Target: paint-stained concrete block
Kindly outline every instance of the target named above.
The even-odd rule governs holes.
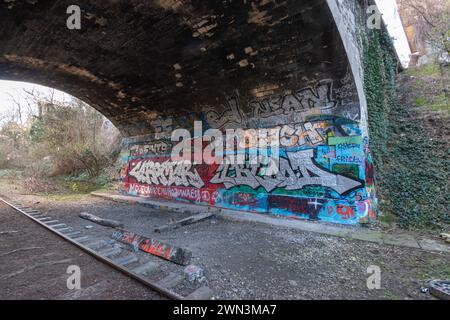
[[[415,248],[420,248],[419,242],[418,242],[414,236],[407,234],[384,234],[383,237],[383,243],[386,244],[393,245],[397,245]]]
[[[208,300],[212,298],[213,292],[210,288],[206,286],[203,286],[201,287],[190,294],[185,298],[188,300]]]

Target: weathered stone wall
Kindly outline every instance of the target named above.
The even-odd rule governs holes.
[[[340,36],[325,0],[205,1],[172,0],[164,1],[85,1],[81,4],[82,18],[80,30],[69,30],[66,26],[66,8],[73,3],[69,1],[0,1],[0,78],[33,82],[63,90],[87,102],[106,116],[128,137],[153,133],[154,127],[151,123],[161,116],[176,114],[181,110],[186,110],[199,116],[204,107],[219,108],[224,96],[231,96],[238,87],[241,98],[249,100],[272,93],[279,94],[314,86],[321,80],[334,79],[334,90],[342,87],[338,80],[346,78],[350,70]],[[346,103],[332,114],[343,116],[349,112],[359,119],[359,104]]]

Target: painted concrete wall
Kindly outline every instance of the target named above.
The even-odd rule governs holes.
[[[374,192],[373,169],[369,148],[365,95],[363,89],[361,54],[356,32],[359,23],[353,11],[358,2],[329,0],[327,4],[331,10],[321,13],[330,16],[336,22],[323,36],[322,46],[317,48],[318,52],[325,50],[330,52],[330,59],[336,59],[333,63],[322,62],[295,68],[295,77],[290,77],[289,81],[281,80],[262,81],[260,76],[248,84],[238,83],[227,85],[227,89],[217,88],[215,99],[209,99],[206,95],[198,98],[195,104],[176,113],[160,115],[150,122],[155,134],[126,138],[120,160],[120,192],[132,195],[208,205],[217,207],[243,210],[354,225],[375,218],[373,203]],[[258,146],[252,144],[253,129],[271,129],[279,143],[281,156],[276,174],[269,176],[261,174],[265,167],[248,163],[239,165],[218,164],[214,165],[187,163],[170,159],[171,152],[176,143],[170,140],[173,130],[180,128],[188,129],[193,134],[193,120],[202,121],[203,130],[218,129],[225,133],[227,129],[242,128],[246,134],[246,143],[240,141],[242,150],[249,155],[258,153]],[[202,140],[202,151],[193,151],[192,158],[203,152],[210,143]],[[257,49],[255,44],[245,50],[250,58]],[[300,52],[291,56],[291,65],[301,58]],[[277,55],[277,40],[272,40],[273,55]],[[236,150],[224,150],[225,155],[235,154]],[[295,33],[296,25],[291,25],[290,30]],[[340,43],[333,41],[333,37],[338,37]]]
[[[83,30],[68,30],[62,17],[72,1],[62,0],[55,3],[44,1],[0,2],[0,33],[6,35],[0,38],[0,78],[37,83],[63,90],[87,102],[111,120],[126,137],[120,161],[120,191],[129,194],[209,205],[349,224],[367,221],[374,217],[374,202],[373,169],[369,148],[366,95],[364,91],[363,50],[359,32],[365,27],[365,5],[374,1],[355,0],[159,1],[136,0],[131,3],[89,0],[83,1]],[[278,133],[281,155],[277,175],[261,175],[262,169],[249,164],[234,166],[174,163],[169,156],[175,144],[171,140],[172,131],[182,128],[194,132],[194,121],[202,121],[203,130],[217,129],[224,133],[228,129],[270,129]],[[260,153],[259,148],[250,145],[245,152],[250,154]],[[36,38],[36,30],[47,31]],[[235,151],[225,150],[226,156]],[[194,157],[203,152],[192,152]]]

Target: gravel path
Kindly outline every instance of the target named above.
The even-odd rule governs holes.
[[[360,241],[249,222],[233,222],[221,219],[208,220],[163,233],[154,233],[154,227],[167,223],[171,218],[178,219],[185,217],[182,213],[153,209],[137,205],[123,204],[89,196],[57,201],[41,196],[16,194],[10,197],[52,216],[93,236],[110,239],[113,230],[79,218],[78,213],[85,211],[103,218],[113,219],[123,223],[126,229],[150,237],[193,251],[192,263],[203,268],[206,278],[206,283],[214,292],[213,299],[434,299],[431,295],[421,293],[420,288],[426,285],[426,281],[436,278],[450,278],[450,258],[448,254]],[[367,289],[367,268],[372,265],[380,266],[381,272],[381,290],[371,290]],[[101,297],[122,298],[143,297],[139,291],[128,291],[129,286],[124,285],[125,290],[120,288]],[[182,267],[155,257],[159,265],[167,272],[182,272]],[[43,281],[34,285],[36,297],[56,297],[49,290],[37,291],[47,286]],[[40,256],[48,251],[52,252],[63,243],[51,240],[51,243],[41,242],[37,245],[47,248],[36,254]],[[16,294],[13,288],[19,288],[23,280],[17,278],[8,280],[9,294]],[[64,277],[65,265],[51,267],[59,271],[50,278]],[[0,276],[20,267],[11,267],[2,262]],[[56,285],[53,290],[65,291],[65,281],[61,281],[59,290]],[[29,240],[28,246],[36,246],[36,240]],[[0,225],[5,229],[3,217]],[[35,228],[31,226],[27,220],[26,227]],[[54,257],[52,260],[59,260],[64,258]],[[26,257],[30,253],[17,255]],[[25,239],[31,239],[27,233]],[[87,230],[86,225],[93,225]]]

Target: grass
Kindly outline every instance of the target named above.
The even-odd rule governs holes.
[[[83,200],[89,197],[90,195],[85,193],[81,194],[82,193],[75,194],[77,193],[68,193],[66,194],[38,194],[42,196],[43,196],[49,200],[57,202],[71,202]]]
[[[55,201],[62,202],[69,201],[67,202],[77,201],[85,199],[90,196],[90,193],[94,191],[110,191],[114,189],[113,184],[104,185],[100,185],[92,182],[86,181],[69,181],[59,178],[58,182],[61,186],[60,191],[42,193],[38,193],[38,195],[43,196],[50,200]]]
[[[448,80],[450,72],[450,66],[444,67],[444,74],[442,80],[439,65],[435,64],[430,64],[419,67],[412,67],[404,71],[406,75],[415,77],[414,82],[414,93],[421,94],[413,99],[416,106],[425,108],[426,109],[432,111],[450,112],[450,105],[449,100],[444,91],[445,84]]]
[[[94,190],[92,191],[102,192],[106,192],[117,191],[117,186],[113,185],[109,185],[111,186],[104,186],[100,188]]]
[[[418,67],[411,67],[409,68],[405,71],[406,75],[417,77],[429,77],[440,76],[440,69],[438,64],[428,64]]]
[[[437,111],[444,111],[449,112],[450,110],[450,102],[448,98],[447,99],[444,93],[436,97],[436,100],[428,107],[431,109]]]
[[[415,99],[415,104],[418,106],[423,106],[427,105],[428,102],[426,101],[428,100],[422,97],[419,97]]]
[[[448,123],[447,115],[441,112],[434,112],[444,110],[449,111],[445,98],[444,88],[448,83],[450,69],[446,68],[442,79],[437,66],[426,66],[419,68],[413,68],[400,75],[398,84],[396,88],[396,98],[388,112],[388,135],[382,169],[378,168],[378,189],[381,196],[382,215],[379,222],[383,228],[393,228],[397,227],[430,232],[445,230],[450,220],[448,214],[448,173],[446,169],[448,154]],[[419,75],[428,75],[411,78],[410,74]]]
[[[0,169],[0,178],[19,178],[23,176],[23,171],[16,169]]]

